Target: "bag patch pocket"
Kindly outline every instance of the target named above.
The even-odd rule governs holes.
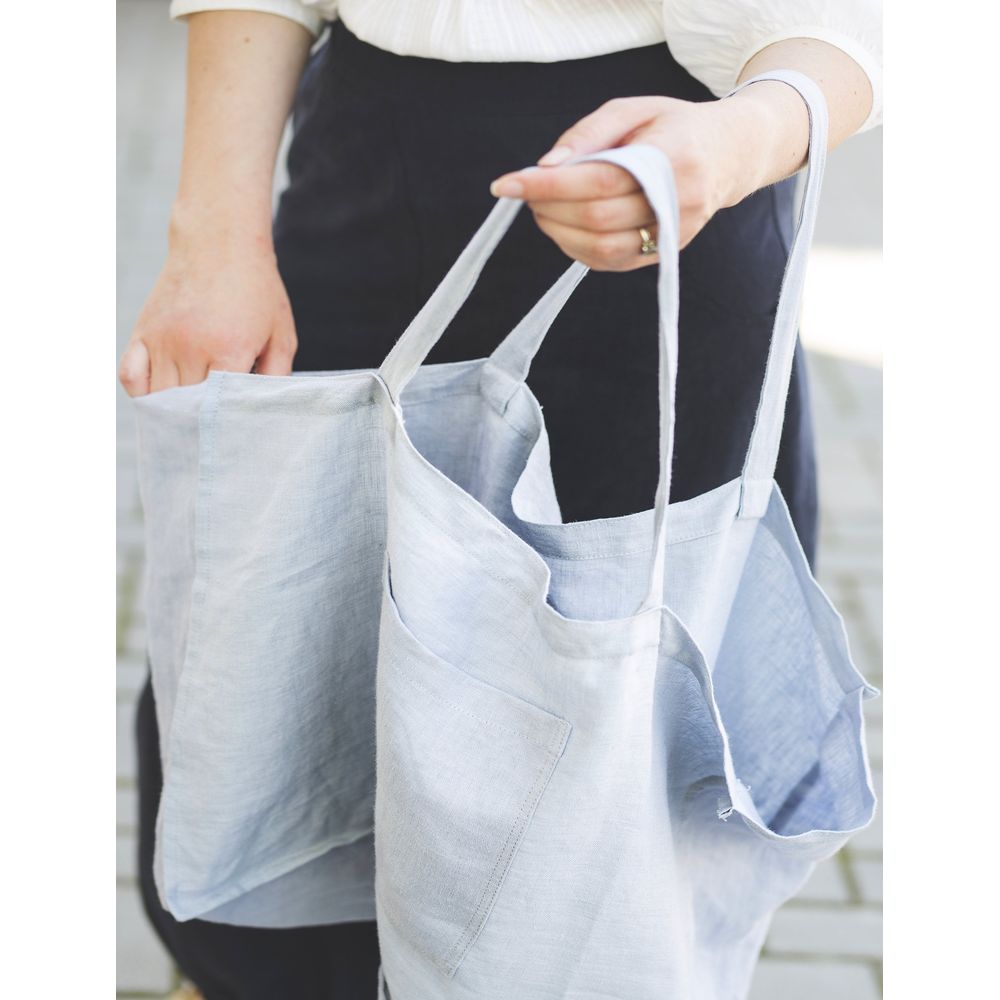
[[[564,750],[571,728],[567,721],[480,680],[436,656],[408,631],[386,585],[382,615],[377,688],[377,773],[375,814],[376,892],[380,913],[412,947],[451,978],[484,928],[543,793]]]

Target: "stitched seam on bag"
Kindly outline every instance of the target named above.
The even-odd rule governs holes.
[[[821,586],[814,580],[814,585],[818,593],[818,599],[827,614],[832,613],[838,628],[836,636],[830,636],[828,626],[817,627],[813,599],[798,582],[798,574],[793,564],[792,559],[783,542],[767,524],[762,523],[766,539],[772,544],[772,552],[780,556],[785,563],[787,572],[795,581],[807,611],[811,627],[821,640],[823,652],[830,669],[843,693],[849,695],[865,688],[867,681],[858,669],[850,652],[850,643],[843,618]],[[826,644],[830,639],[843,648],[839,650],[846,659],[848,670],[839,665],[842,661],[840,656],[827,654]],[[848,678],[854,682],[854,686],[848,687]]]
[[[424,399],[404,401],[404,408],[411,406],[424,406],[442,399],[457,398],[477,398],[486,402],[494,412],[514,431],[527,442],[533,444],[536,439],[511,421],[506,410],[499,409],[494,400],[481,390],[475,392],[465,391],[429,396]],[[546,550],[530,546],[535,550],[544,554],[567,561],[579,562],[593,560],[647,554],[649,550],[645,547],[629,550],[577,556],[558,553],[550,549]],[[693,532],[689,534],[671,537],[668,544],[676,544],[719,533],[719,528]],[[449,536],[458,541],[455,535],[444,529]],[[415,499],[414,492],[408,491],[410,496]],[[415,444],[410,440],[411,445],[417,450]],[[733,522],[739,518],[734,515]],[[446,476],[452,484],[453,480]],[[427,508],[421,507],[428,513]],[[534,522],[522,522],[528,524]]]
[[[624,551],[613,551],[606,553],[576,556],[559,554],[551,550],[539,549],[519,536],[508,528],[517,538],[537,554],[542,553],[564,561],[579,562],[585,561],[645,554],[649,551],[646,547]],[[452,532],[446,522],[437,518],[421,501],[414,490],[408,488],[408,484],[403,484],[403,490],[426,515],[448,536],[460,544],[465,543]],[[707,529],[669,538],[668,544],[672,545],[718,534],[722,530],[730,524],[726,524],[721,528]],[[403,430],[409,445],[447,480],[452,485],[481,506],[483,505],[457,484],[419,452],[403,426]],[[507,419],[505,414],[497,411],[494,406],[494,411],[498,413],[513,430],[518,433],[531,443],[531,438],[521,434],[518,428]],[[527,596],[526,592],[522,591],[502,578],[493,576],[498,582],[507,583],[514,592]],[[452,397],[463,396],[476,396],[491,401],[481,393],[454,393]],[[730,523],[734,523],[738,520],[747,518],[740,518],[738,510]],[[532,522],[521,522],[528,524]],[[432,402],[427,400],[423,402]]]
[[[408,485],[397,480],[396,484],[409,498],[440,530],[463,547],[466,543],[454,533],[443,519],[437,518]],[[550,549],[546,555],[569,562],[578,562],[644,554],[648,554],[650,550],[644,547],[635,550],[619,551],[589,555],[571,556],[553,553]],[[670,538],[668,544],[676,544],[719,533],[719,529],[713,529]],[[526,597],[530,595],[507,579],[495,575],[484,569],[485,573],[493,579],[506,585],[517,594]],[[510,532],[537,555],[544,550],[537,549],[515,533]],[[448,479],[456,488],[461,489],[456,483]],[[471,497],[465,490],[461,491]]]
[[[482,565],[478,568],[483,574],[521,598],[528,603],[536,619],[542,608],[537,602],[535,595],[525,589],[519,587],[511,581],[494,573],[488,566]],[[438,522],[434,516],[411,491],[404,490],[417,507],[447,535],[459,544],[465,544],[459,538]],[[571,652],[561,649],[559,654],[574,659],[586,659],[592,654],[586,651]],[[660,648],[660,641],[656,641],[640,646],[628,647],[633,651],[638,652]],[[595,624],[589,620],[567,618],[563,621],[570,623],[570,626]],[[606,624],[604,621],[596,624]],[[623,621],[628,619],[618,619]]]
[[[766,830],[775,837],[784,840],[807,835],[823,834],[842,835],[846,838],[849,828],[811,827],[793,834],[783,833],[775,828],[780,819],[786,823],[793,818],[806,800],[806,795],[801,795],[791,806],[786,816],[782,815],[793,795],[814,770],[821,767],[823,759],[818,749],[814,757],[795,781],[785,783],[792,786],[783,792],[784,799],[771,809],[767,817],[760,815]],[[823,746],[832,728],[844,717],[850,719],[852,706],[848,705],[851,695],[856,695],[859,688],[852,692],[845,692],[837,705],[836,709],[825,723],[821,739],[813,740],[819,747]],[[839,808],[842,804],[844,799],[850,796],[857,797],[858,788],[852,788],[846,795],[838,794],[835,799]],[[863,753],[859,748],[859,752],[855,754],[856,761],[861,763],[861,778],[864,779]],[[863,780],[857,783],[861,788],[866,788],[866,782]],[[851,742],[853,748],[856,742],[852,735]]]
[[[546,550],[532,546],[536,551],[541,552],[553,559],[565,562],[582,562],[620,557],[626,557],[650,554],[650,548],[645,546],[632,550],[614,550],[604,553],[580,555],[567,555],[550,550]],[[668,544],[672,545],[685,542],[719,533],[720,528],[670,538]]]
[[[509,414],[509,407],[512,400],[522,387],[527,388],[526,382],[522,381],[510,394],[504,401],[502,408],[497,400],[483,389],[482,384],[486,369],[485,363],[480,371],[479,393],[486,401],[492,410],[512,429],[527,442],[533,445],[538,439],[538,435],[530,431],[522,430],[511,418]]]
[[[264,866],[257,866],[251,879],[234,879],[230,877],[205,889],[198,890],[178,887],[175,892],[184,894],[184,898],[191,896],[203,913],[224,906],[238,898],[291,872],[295,869],[334,850],[354,845],[372,834],[373,826],[349,840],[344,842],[338,837],[330,837],[294,853],[281,855],[280,860]],[[175,899],[182,898],[176,894]]]
[[[429,395],[424,398],[403,398],[402,403],[404,410],[416,406],[423,406],[445,399],[467,397],[481,397],[481,393],[464,390],[460,391],[439,393],[435,393],[430,389],[426,389]]]
[[[533,444],[535,439],[531,433],[522,429],[510,420],[505,411],[501,411],[493,399],[480,390],[475,391],[461,391],[450,393],[436,394],[423,399],[403,400],[403,409],[415,406],[424,406],[445,399],[466,397],[479,399],[487,403],[493,411],[497,415],[516,433],[527,442]]]
[[[400,669],[396,674],[440,704],[456,712],[499,732],[515,736],[546,752],[551,752],[556,741],[555,737],[549,739],[547,743],[540,742],[534,737],[521,731],[481,716],[443,697],[429,686],[415,677],[412,672],[406,669],[402,657],[393,649],[388,656]],[[531,705],[515,695],[498,688],[486,685],[499,696],[508,698],[541,712],[546,710]],[[466,675],[457,668],[431,653],[438,660],[445,664],[449,669],[458,671],[470,679],[473,684],[485,683],[470,675]],[[549,721],[564,726],[568,724],[559,717],[546,712]]]
[[[559,720],[564,728],[550,750],[546,751],[549,758],[543,762],[493,865],[490,875],[474,911],[458,940],[439,963],[450,977],[455,973],[484,926],[508,873],[515,855],[536,807],[561,755],[561,751],[568,737],[570,726],[566,721]]]
[[[183,718],[183,709],[191,696],[184,697],[190,689],[192,650],[192,638],[198,637],[203,629],[205,602],[203,598],[208,588],[211,565],[208,542],[211,525],[211,501],[214,490],[215,465],[214,461],[222,383],[220,379],[208,390],[206,400],[199,414],[199,439],[204,449],[199,448],[198,461],[199,480],[195,501],[195,563],[191,594],[191,617],[188,636],[178,684],[170,730],[167,735],[163,765],[163,789],[161,806],[167,808],[173,796],[174,783],[168,781],[168,770],[174,758],[173,747],[177,721]],[[167,871],[168,859],[174,865],[177,858],[163,845],[162,862],[164,881],[168,883]],[[204,481],[205,494],[202,498],[201,480],[203,463],[207,468]],[[200,532],[198,518],[199,508],[202,512]],[[203,427],[211,432],[205,436],[201,432]],[[186,677],[189,684],[183,683]]]
[[[298,416],[318,416],[322,417],[331,416],[337,416],[358,411],[377,405],[378,401],[373,395],[366,399],[346,405],[327,405],[326,401],[317,401],[315,410],[307,410],[298,414]],[[247,400],[243,405],[238,399],[227,406],[227,411],[232,414],[248,414],[255,417],[261,412],[256,405],[256,401]],[[279,415],[286,415],[287,411],[275,407],[273,412]]]
[[[522,802],[491,869],[489,876],[470,917],[456,941],[442,957],[428,956],[449,978],[453,976],[482,930],[491,912],[534,811],[562,753],[572,728],[568,722],[535,706],[530,707],[546,714],[548,722],[554,725],[553,736],[544,744],[518,730],[503,726],[466,709],[441,696],[406,670],[401,655],[393,649],[387,657],[398,666],[397,674],[438,703],[494,730],[521,738],[543,752],[544,759],[528,792]],[[516,703],[522,700],[514,694],[486,685],[493,692]],[[459,670],[428,650],[429,654],[451,669]],[[400,616],[399,622],[408,636],[412,636]],[[474,685],[484,683],[468,674]]]
[[[188,643],[173,717],[176,721],[184,717],[187,703],[181,700],[181,692],[189,690],[189,684],[183,684],[183,677],[190,677],[192,662],[190,657],[191,637],[200,636],[204,629],[205,595],[211,587],[213,563],[211,558],[214,490],[217,466],[217,439],[223,415],[222,394],[227,378],[212,379],[199,419],[200,433],[203,449],[199,451],[199,479],[202,464],[206,471],[196,496],[196,516],[200,516],[196,528],[196,586],[192,586],[192,617]],[[339,837],[331,837],[291,855],[283,855],[279,861],[257,869],[251,879],[230,879],[200,889],[187,887],[180,880],[171,895],[179,902],[192,902],[203,910],[225,905],[237,897],[289,872],[296,867],[345,844]],[[371,399],[337,412],[348,412],[373,405],[375,400]],[[164,800],[172,799],[173,782],[164,782]],[[164,850],[164,875],[169,856],[172,868],[176,866],[176,857]],[[352,844],[371,834],[370,827],[346,844]],[[239,412],[239,406],[233,405],[226,407],[227,413]],[[173,741],[173,724],[168,739],[168,750]],[[166,769],[170,755],[163,763]]]

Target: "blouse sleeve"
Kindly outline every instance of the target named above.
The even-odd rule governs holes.
[[[859,65],[869,78],[873,95],[871,112],[859,131],[864,131],[882,123],[882,81],[881,58],[882,43],[881,0],[664,0],[663,13],[665,36],[672,54],[688,71],[719,97],[733,89],[742,69],[756,53],[775,42],[794,37],[816,38],[840,48]]]
[[[169,11],[171,18],[179,19],[196,12],[211,10],[244,10],[268,13],[285,17],[304,25],[315,37],[320,34],[326,21],[335,17],[336,0],[171,0]]]

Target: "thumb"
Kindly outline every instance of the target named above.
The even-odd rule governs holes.
[[[642,98],[629,98],[610,100],[592,113],[581,119],[559,137],[551,150],[539,159],[538,166],[556,166],[575,156],[607,149],[621,144],[634,132],[650,121],[657,114],[653,102]]]
[[[131,339],[119,363],[119,379],[129,396],[133,397],[148,394],[150,387],[150,359],[147,347],[141,339]]]

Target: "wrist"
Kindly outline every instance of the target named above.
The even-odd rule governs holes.
[[[734,144],[734,162],[741,164],[733,180],[730,204],[734,204],[753,192],[793,174],[804,164],[808,147],[809,126],[806,106],[794,89],[779,81],[761,81],[717,102],[719,110],[728,120],[727,126]]]
[[[273,256],[271,204],[260,199],[255,204],[245,199],[193,198],[179,195],[172,205],[168,228],[168,245],[171,252],[196,252],[209,249],[214,253],[230,250]]]

